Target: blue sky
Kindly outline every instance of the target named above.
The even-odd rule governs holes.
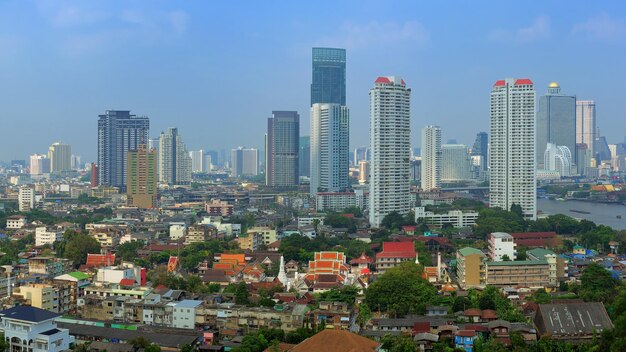
[[[430,123],[443,127],[443,140],[454,139],[471,145],[477,131],[488,130],[489,91],[494,81],[506,77],[530,77],[536,84],[538,95],[544,94],[549,81],[559,81],[564,92],[597,101],[598,125],[610,142],[621,142],[626,134],[623,83],[626,79],[626,5],[621,1],[556,1],[534,2],[504,1],[223,1],[0,1],[0,160],[26,158],[30,153],[45,152],[51,143],[58,140],[71,144],[85,162],[96,158],[97,115],[108,109],[128,109],[151,118],[151,137],[168,127],[178,127],[189,149],[228,149],[241,145],[262,147],[267,118],[273,110],[299,110],[303,135],[308,134],[312,46],[344,47],[348,50],[347,102],[351,110],[351,146],[368,144],[368,91],[378,75],[401,75],[412,89],[412,143],[418,146],[419,130]]]

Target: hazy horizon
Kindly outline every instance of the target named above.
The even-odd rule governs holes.
[[[241,2],[101,1],[9,1],[0,2],[0,73],[2,117],[0,160],[25,159],[31,154],[44,152],[56,140],[72,145],[72,154],[81,155],[83,161],[96,161],[97,119],[106,110],[130,110],[137,115],[151,118],[150,137],[156,137],[168,127],[178,127],[189,150],[206,149],[230,149],[242,145],[262,149],[267,119],[273,110],[297,110],[301,117],[301,135],[308,135],[311,74],[311,48],[317,45],[347,49],[347,105],[351,110],[350,148],[368,144],[369,90],[377,76],[402,75],[412,91],[411,110],[412,145],[419,147],[420,128],[432,124],[442,126],[444,142],[450,138],[471,146],[478,131],[489,131],[489,92],[494,81],[507,77],[532,78],[538,97],[546,93],[549,82],[559,81],[563,93],[576,95],[580,99],[597,101],[597,125],[610,143],[623,142],[626,126],[620,107],[623,100],[619,83],[626,78],[622,65],[626,58],[626,5],[621,2],[570,2],[526,3],[504,2],[433,3],[406,1]]]

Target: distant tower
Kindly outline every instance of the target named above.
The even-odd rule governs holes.
[[[266,157],[266,185],[273,187],[296,187],[299,183],[299,114],[295,111],[272,111],[272,117],[268,118]]]
[[[123,192],[125,191],[127,156],[128,151],[133,150],[137,150],[140,144],[144,144],[148,141],[149,121],[148,117],[138,117],[131,115],[129,111],[107,110],[104,115],[99,115],[98,126],[98,163],[99,171],[98,180],[100,185],[107,185],[117,187]]]
[[[178,128],[168,128],[167,132],[162,132],[160,136],[159,147],[159,156],[158,160],[159,166],[159,181],[171,185],[187,185],[191,184],[191,160],[181,136],[178,132]]]
[[[536,155],[537,165],[539,169],[547,169],[543,162],[543,157],[548,143],[552,143],[561,146],[565,146],[571,151],[573,159],[575,162],[576,142],[576,97],[572,95],[565,95],[561,93],[561,88],[557,82],[552,82],[549,86],[547,94],[539,97],[539,105],[537,113],[536,140]]]
[[[438,126],[428,126],[422,129],[421,144],[421,161],[421,187],[424,191],[428,191],[441,188],[442,155],[441,142],[441,128]]]
[[[328,103],[333,104],[346,105],[346,49],[324,48],[317,47],[312,49],[312,73],[311,96],[311,105],[318,103]]]
[[[580,100],[576,102],[576,143],[581,143],[586,144],[588,149],[593,157],[595,157],[596,151],[595,142],[597,137],[598,137],[596,125],[596,105],[594,100]]]
[[[498,207],[505,210],[510,210],[513,204],[521,206],[524,216],[529,219],[536,218],[535,133],[535,93],[533,82],[529,79],[516,79],[508,78],[504,80],[499,80],[494,84],[490,95],[491,103],[490,184],[489,198],[491,207]]]
[[[155,149],[147,150],[145,145],[140,145],[138,150],[134,151],[129,151],[128,156],[127,181],[127,201],[128,205],[143,208],[152,208],[156,207],[157,189],[157,153]]]
[[[72,170],[71,165],[71,158],[72,154],[70,145],[59,143],[61,142],[55,142],[49,147],[48,154],[48,158],[50,161],[50,172],[57,174],[61,174],[69,172]]]
[[[372,227],[380,227],[383,219],[387,214],[395,211],[403,215],[409,213],[410,203],[410,184],[409,180],[410,150],[410,97],[411,91],[400,76],[378,77],[374,83],[374,87],[370,89],[370,150],[371,154],[370,169],[369,219]]]

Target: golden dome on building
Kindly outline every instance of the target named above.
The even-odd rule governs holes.
[[[558,83],[556,82],[552,82],[549,84],[549,88],[558,88],[560,87]]]

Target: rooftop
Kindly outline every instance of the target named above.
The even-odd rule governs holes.
[[[0,311],[0,315],[4,319],[12,319],[25,321],[38,323],[39,322],[50,320],[59,317],[60,315],[56,313],[51,312],[38,308],[30,306],[17,306],[6,310]]]
[[[468,247],[467,247],[460,249],[459,252],[462,256],[466,256],[475,254],[476,255],[485,256],[485,255],[481,250],[474,248]]]

